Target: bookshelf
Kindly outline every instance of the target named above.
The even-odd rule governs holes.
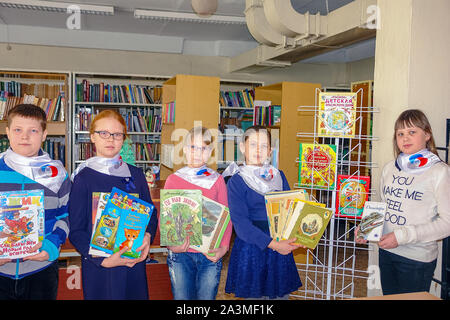
[[[70,148],[65,147],[70,145],[70,137],[66,134],[69,130],[69,122],[67,121],[70,107],[71,96],[70,95],[71,76],[70,72],[61,71],[0,69],[0,131],[3,135],[0,137],[1,145],[1,151],[7,150],[9,144],[6,137],[7,115],[8,111],[17,104],[26,103],[36,104],[41,107],[47,113],[47,128],[48,136],[47,140],[42,147],[44,151],[48,152],[53,159],[61,160],[65,166],[66,170],[70,171]]]
[[[280,126],[269,126],[272,134],[272,143],[278,137],[279,158],[278,163],[278,168],[282,170],[285,174],[290,186],[293,187],[298,177],[298,165],[296,161],[298,157],[298,146],[300,141],[297,137],[297,133],[301,127],[305,130],[313,130],[314,122],[314,114],[310,112],[298,111],[297,107],[301,105],[315,105],[316,88],[321,88],[321,84],[317,83],[283,82],[255,88],[255,100],[260,100],[271,101],[271,105],[276,105],[281,106]]]
[[[233,160],[239,164],[243,162],[243,156],[239,149],[239,143],[245,129],[252,125],[254,113],[254,92],[255,88],[264,85],[264,82],[258,81],[246,81],[240,80],[220,79],[220,85],[219,108],[219,130],[220,132],[218,150],[218,171],[222,172]]]
[[[202,126],[210,129],[213,139],[214,151],[212,152],[211,161],[208,165],[213,169],[217,170],[217,144],[219,132],[217,129],[219,116],[218,100],[220,88],[220,79],[217,77],[213,77],[190,75],[177,75],[163,83],[163,87],[162,102],[163,106],[173,102],[175,104],[173,121],[163,123],[161,134],[161,167],[160,176],[161,180],[165,180],[169,175],[185,165],[182,150],[183,140],[188,131],[195,126]]]
[[[162,111],[161,99],[162,95],[162,83],[170,77],[162,76],[140,75],[105,74],[81,72],[74,72],[73,77],[73,111],[71,115],[73,148],[72,157],[72,168],[74,169],[85,160],[95,155],[94,145],[90,142],[89,128],[94,116],[103,110],[113,109],[119,112],[124,118],[127,124],[127,131],[135,156],[135,165],[145,170],[149,167],[160,164],[161,119]]]

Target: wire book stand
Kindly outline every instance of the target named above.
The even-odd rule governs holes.
[[[298,111],[314,112],[314,132],[298,132],[296,136],[306,143],[315,144],[331,144],[336,146],[336,161],[330,165],[335,166],[334,175],[334,182],[327,188],[319,188],[312,183],[307,185],[297,183],[293,187],[305,189],[310,195],[312,199],[325,204],[327,208],[333,210],[333,215],[325,232],[314,250],[307,250],[306,263],[296,263],[303,285],[299,290],[290,295],[299,299],[330,300],[367,296],[368,256],[369,246],[356,244],[354,240],[354,232],[359,219],[355,217],[344,217],[336,215],[336,199],[339,192],[336,188],[336,183],[338,174],[351,176],[346,180],[356,177],[365,175],[370,176],[370,171],[378,166],[369,160],[371,159],[370,153],[364,152],[363,147],[371,148],[371,143],[378,139],[371,134],[370,126],[372,114],[379,111],[372,107],[362,107],[363,89],[358,90],[355,94],[361,95],[359,104],[356,109],[355,136],[351,138],[333,137],[322,137],[317,134],[317,126],[319,114],[319,107],[318,98],[321,90],[316,88],[315,106],[299,106]],[[313,155],[311,163],[311,182],[315,171],[319,174],[315,169],[316,160]],[[366,122],[368,128],[367,133],[363,131],[363,119],[370,122]],[[370,189],[368,196],[370,201],[376,190]],[[357,192],[356,197],[366,196],[364,192]],[[301,154],[297,160],[301,171]],[[338,95],[339,91],[333,93]]]

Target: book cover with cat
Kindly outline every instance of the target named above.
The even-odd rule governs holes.
[[[223,235],[230,221],[229,208],[213,200],[203,196],[202,199],[202,245],[190,245],[190,248],[214,257],[214,253],[208,253],[209,250],[219,248]]]
[[[135,252],[142,244],[146,229],[154,209],[153,205],[142,200],[119,189],[114,187],[111,192],[108,201],[105,206],[91,241],[91,247],[110,254],[118,251],[125,247],[130,248],[121,257],[136,258],[140,257],[140,252]]]
[[[201,190],[197,190],[165,189],[160,190],[160,198],[161,210],[159,223],[160,229],[160,246],[172,246],[184,244],[185,237],[189,235],[190,245],[202,245],[202,195]]]

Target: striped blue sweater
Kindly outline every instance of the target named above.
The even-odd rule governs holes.
[[[44,269],[52,263],[58,258],[60,246],[64,243],[69,232],[68,221],[68,203],[71,186],[71,182],[69,177],[66,173],[66,178],[57,193],[54,192],[42,185],[15,171],[7,166],[2,158],[0,161],[0,191],[32,190],[39,189],[44,189],[45,227],[45,235],[41,250],[45,250],[49,255],[49,261],[24,261],[20,259],[15,260],[0,267],[0,276],[5,276],[15,279],[19,279]]]

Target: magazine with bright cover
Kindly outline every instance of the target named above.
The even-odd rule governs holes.
[[[386,208],[386,203],[382,202],[366,201],[364,207],[362,217],[357,234],[357,238],[358,238],[370,241],[379,241],[382,235],[384,223]]]
[[[356,106],[357,102],[357,93],[341,92],[321,92],[319,95],[319,106],[317,126],[318,130],[317,131],[319,137],[336,137],[351,138],[355,137]]]
[[[209,255],[214,256],[214,253],[208,253],[210,250],[219,248],[223,236],[230,221],[229,208],[213,200],[203,196],[202,199],[202,245],[190,245],[190,248]]]
[[[102,213],[92,238],[91,245],[92,248],[112,254],[126,247],[129,249],[122,254],[122,257],[135,259],[140,257],[141,252],[135,251],[142,245],[146,229],[154,209],[153,205],[121,190],[114,187],[111,192],[108,200]]]
[[[183,189],[162,189],[160,192],[160,198],[161,210],[159,222],[160,232],[160,246],[174,246],[183,244],[188,235],[191,245],[202,245],[202,194],[201,190]]]
[[[336,216],[343,217],[361,219],[365,203],[368,199],[370,191],[370,176],[337,175],[336,210]]]
[[[28,253],[29,250],[44,239],[45,218],[44,201],[44,190],[22,190],[20,191],[12,191],[0,192],[0,259],[17,259],[36,254],[36,252]]]
[[[93,228],[92,237],[93,237],[101,217],[103,211],[109,198],[110,193],[100,192],[92,192],[92,208]],[[112,254],[93,248],[91,245],[89,249],[89,255],[104,257],[108,257]]]

